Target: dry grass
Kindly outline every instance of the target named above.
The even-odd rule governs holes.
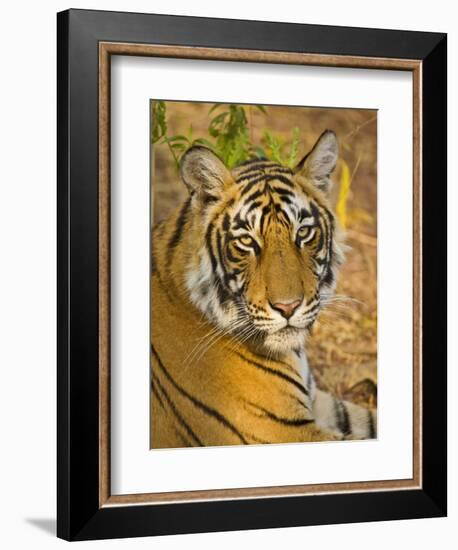
[[[314,327],[308,343],[307,352],[319,386],[341,396],[368,406],[374,406],[377,400],[372,385],[368,381],[353,387],[366,379],[376,383],[377,379],[377,233],[376,136],[377,132],[376,112],[370,110],[267,107],[267,116],[252,107],[247,109],[252,143],[260,143],[265,127],[288,142],[291,138],[291,130],[298,126],[301,132],[300,158],[309,150],[324,129],[329,128],[336,132],[339,141],[341,159],[333,178],[335,182],[332,194],[333,205],[338,203],[346,164],[350,178],[348,193],[343,205],[339,204],[339,217],[346,222],[346,242],[349,247],[339,278],[336,294],[352,298],[323,311]],[[157,222],[164,218],[186,195],[185,187],[180,181],[171,155],[166,145],[155,145],[154,150],[153,187],[153,221]],[[187,134],[191,123],[194,137],[208,138],[209,104],[167,102],[169,134]]]

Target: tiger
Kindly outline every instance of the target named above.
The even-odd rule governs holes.
[[[338,144],[334,131],[326,130],[293,170],[270,160],[253,158],[230,170],[212,150],[200,145],[191,147],[182,157],[180,165],[181,179],[189,192],[186,199],[168,218],[153,227],[151,251],[151,449],[161,448],[286,443],[376,438],[376,411],[342,400],[318,387],[305,355],[307,337],[320,312],[334,291],[338,270],[343,260],[343,233],[329,203],[331,176],[338,159]]]

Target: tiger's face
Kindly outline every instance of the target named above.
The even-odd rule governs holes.
[[[266,353],[280,355],[303,347],[306,335],[335,284],[335,270],[342,256],[334,217],[327,204],[326,194],[330,184],[329,177],[337,162],[337,143],[334,133],[326,131],[294,171],[269,161],[252,160],[230,172],[210,150],[200,147],[191,148],[183,158],[181,169],[183,179],[191,191],[191,202],[196,250],[190,254],[185,281],[191,300],[222,332],[232,334],[241,341],[245,341]]]

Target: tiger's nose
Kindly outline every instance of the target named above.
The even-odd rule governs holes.
[[[270,304],[272,308],[280,312],[282,316],[288,319],[291,317],[302,302],[302,298],[288,302],[278,302]]]

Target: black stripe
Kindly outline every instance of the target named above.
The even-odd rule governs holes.
[[[272,208],[272,204],[270,201],[269,204],[263,207],[262,211],[261,220],[261,225],[260,229],[262,235],[265,231],[265,223],[266,225],[268,215],[271,213]]]
[[[285,174],[287,174],[291,176],[293,176],[292,170],[283,166],[277,164],[276,173]],[[268,174],[271,175],[271,174],[272,173]]]
[[[265,172],[261,170],[253,170],[251,174],[251,171],[248,175],[238,179],[237,182],[240,183],[247,184],[254,179],[263,178],[266,176]]]
[[[217,295],[218,293],[219,304],[221,308],[225,309],[227,305],[227,303],[230,299],[231,295],[223,285],[222,280],[221,282],[220,278],[215,279]]]
[[[293,394],[291,394],[288,392],[283,392],[288,398],[294,401],[298,404],[303,408],[307,410],[310,410],[307,403],[306,403],[299,398]]]
[[[290,426],[303,426],[315,421],[311,419],[297,418],[286,418],[277,416],[275,413],[248,401],[247,403],[258,410],[260,410],[264,415],[270,419],[282,424]]]
[[[221,270],[222,268],[224,281],[225,281],[229,274],[226,268],[224,261],[222,247],[220,230],[216,229],[217,250],[220,262],[219,261]],[[223,283],[220,279],[219,282],[220,284],[217,285],[217,291],[218,297],[220,301],[220,305],[222,306],[230,299],[230,295],[228,291],[223,284]]]
[[[288,178],[281,174],[275,174],[271,175],[269,174],[266,178],[266,182],[274,181],[275,180],[279,181],[283,183],[289,187],[293,187],[294,185],[292,181]]]
[[[291,205],[290,203],[290,210],[292,211],[293,215],[294,218],[297,219],[297,206],[295,202],[294,201]]]
[[[276,173],[283,174],[287,174],[291,176],[293,176],[291,169],[278,165],[275,172],[273,174],[271,170],[269,174],[270,175],[275,175]]]
[[[236,278],[236,276],[242,273],[244,271],[240,269],[233,269],[230,274],[227,275],[228,280],[232,280]]]
[[[244,187],[241,192],[241,196],[243,196],[247,194],[254,186],[261,182],[266,180],[266,176],[262,175],[252,180],[244,186]]]
[[[237,264],[241,262],[243,260],[240,258],[236,258],[232,253],[229,247],[227,247],[226,254],[226,258],[231,262],[235,264]],[[240,250],[236,247],[235,247],[238,252]],[[243,253],[247,252],[244,249]],[[233,240],[235,239],[230,239]]]
[[[263,196],[266,192],[266,190],[264,186],[262,189],[259,189],[255,191],[250,195],[244,199],[244,201],[242,205],[243,206],[247,205],[247,204],[261,196]]]
[[[248,363],[266,372],[284,380],[293,385],[301,391],[304,395],[308,396],[308,392],[306,388],[299,382],[293,378],[286,374],[282,372],[252,360],[248,358],[236,350],[235,352],[237,355]]]
[[[275,211],[277,215],[277,219],[279,222],[281,221],[279,216],[280,216],[281,213],[287,220],[289,220],[288,216],[287,216],[285,211],[283,210],[281,205],[277,204],[275,204]]]
[[[241,262],[242,258],[236,258],[228,248],[226,255],[228,260],[233,263],[237,264]],[[239,250],[238,248],[237,250]],[[244,252],[246,252],[245,250]]]
[[[261,248],[260,247],[256,241],[254,241],[252,245],[252,247],[256,256],[259,256],[261,252]]]
[[[253,435],[254,434],[249,434],[245,433],[244,435],[245,435],[255,443],[264,444],[270,444],[273,442],[266,440],[265,440]]]
[[[262,205],[262,202],[260,201],[254,201],[249,207],[246,212],[245,214],[247,217],[249,213],[253,210],[257,208]]]
[[[288,189],[286,189],[276,186],[272,186],[274,187],[270,187],[271,191],[279,195],[284,196],[295,198],[296,196],[294,192]]]
[[[156,358],[159,366],[169,381],[178,391],[195,405],[195,406],[214,418],[231,431],[245,444],[247,444],[246,440],[233,424],[228,421],[220,412],[202,402],[190,394],[179,385],[175,381],[169,373],[162,362],[154,348],[151,344],[151,349],[153,354]]]
[[[213,250],[212,237],[213,223],[218,219],[219,215],[217,215],[209,224],[207,229],[205,238],[206,242],[206,247],[211,261],[214,278],[219,301],[221,306],[229,299],[229,294],[225,288],[223,288],[219,275],[217,270],[218,266],[217,260]]]
[[[295,373],[293,374],[298,374],[296,369],[293,366],[286,362],[278,359],[269,358],[259,353],[255,354],[259,356],[263,359],[271,363],[274,363],[278,365],[281,365],[287,368],[289,371]],[[293,350],[297,353],[295,354],[300,358],[301,351],[299,350]],[[259,319],[262,320],[270,320],[270,318],[268,317],[264,317],[260,316]]]
[[[212,235],[213,225],[211,221],[209,225],[208,225],[205,237],[207,250],[209,254],[212,266],[212,269],[215,276],[217,276],[217,263],[216,258],[213,252],[213,248],[211,238],[212,240]]]
[[[218,264],[214,253],[212,239],[212,232],[220,218],[224,214],[220,213],[217,213],[208,224],[205,236],[206,247],[210,257],[213,272],[218,281],[219,280],[217,270]],[[227,204],[231,203],[231,201]]]
[[[174,251],[179,242],[180,242],[187,219],[188,212],[191,204],[191,197],[188,198],[183,205],[177,218],[174,231],[168,242],[168,250],[167,254],[168,264],[170,265],[173,257]]]
[[[222,226],[224,231],[227,232],[229,231],[230,225],[230,221],[229,214],[226,212],[223,219],[223,223]]]
[[[155,254],[154,249],[155,248],[151,247],[151,262],[150,269],[151,275],[155,273],[156,271],[157,262]]]
[[[308,218],[311,217],[312,214],[306,208],[302,208],[299,213],[299,218],[301,222],[304,218]]]
[[[152,377],[151,382],[151,388],[152,392],[157,399],[162,408],[165,409],[165,406],[160,395],[158,388],[155,387],[154,379]]]
[[[279,206],[280,208],[285,204],[289,205],[293,205],[294,203],[294,202],[290,197],[286,196],[282,196],[279,203],[276,204],[277,211]]]
[[[271,318],[269,317],[257,314],[251,314],[251,318],[255,320],[262,321],[271,321]]]
[[[238,180],[253,171],[258,170],[268,169],[276,167],[283,171],[284,170],[288,170],[288,173],[291,173],[291,171],[287,169],[282,167],[278,163],[265,161],[261,161],[256,163],[252,164],[246,169],[240,172],[237,176],[237,180]]]
[[[237,178],[237,183],[248,183],[254,179],[261,178],[266,178],[266,180],[280,179],[286,175],[292,176],[291,170],[280,168],[278,165],[277,167],[273,166],[274,167],[267,168],[266,171],[263,169],[253,169],[249,171],[246,175]]]
[[[277,181],[282,183],[286,185],[291,188],[294,188],[294,184],[291,179],[287,178],[283,174],[279,173],[275,174],[266,174],[262,173],[262,174],[252,178],[243,180],[243,182],[245,185],[241,192],[242,197],[257,184],[261,182],[265,182],[266,184]]]
[[[227,271],[224,262],[223,252],[222,247],[222,242],[221,234],[218,228],[215,231],[216,235],[217,251],[219,259],[219,263],[224,275],[227,275]]]
[[[303,315],[309,315],[318,311],[320,307],[320,306],[319,302],[303,312]]]
[[[334,275],[333,271],[330,266],[328,266],[327,270],[321,282],[321,285],[327,285],[332,287],[332,286],[334,283]]]
[[[324,232],[320,226],[318,227],[319,233],[319,238],[318,242],[316,246],[317,253],[319,253],[321,250],[323,246],[324,240]]]
[[[175,430],[176,434],[183,444],[184,446],[189,447],[194,447],[193,443],[188,439],[187,439],[183,433],[182,433],[177,429]]]
[[[307,300],[305,305],[308,306],[309,306],[315,301],[319,300],[319,292],[316,292],[311,298]]]
[[[239,211],[234,218],[233,227],[234,230],[239,229],[244,229],[249,230],[250,228],[249,222],[245,220],[242,220],[240,216],[240,215]]]
[[[247,160],[237,165],[236,168],[238,169],[254,163],[257,163],[261,161],[265,161],[265,159],[264,158],[256,157],[252,157]]]
[[[368,422],[369,436],[367,436],[371,439],[374,439],[376,436],[376,432],[375,428],[373,415],[371,410],[367,410],[368,416]]]
[[[311,208],[311,213],[315,220],[315,224],[318,224],[319,222],[320,217],[320,213],[319,209],[315,203],[311,202],[310,204]]]
[[[327,265],[328,261],[328,259],[326,258],[321,259],[319,258],[314,258],[314,260],[318,266],[320,266]]]
[[[334,282],[333,263],[333,244],[334,222],[334,218],[331,212],[325,207],[319,204],[319,206],[322,211],[320,217],[320,212],[317,207],[317,206],[312,203],[312,208],[313,214],[316,219],[321,218],[321,223],[320,227],[326,231],[326,240],[327,268],[320,283],[330,285]]]
[[[334,399],[335,412],[337,421],[337,426],[339,430],[343,435],[347,435],[351,434],[350,418],[345,403],[335,398]]]
[[[198,446],[205,446],[202,442],[197,436],[187,422],[183,418],[179,412],[176,408],[172,400],[167,393],[165,389],[160,383],[156,376],[155,382],[160,390],[166,401],[180,425],[181,425],[192,439],[196,442]],[[159,358],[156,353],[156,357],[160,366],[161,366]]]

